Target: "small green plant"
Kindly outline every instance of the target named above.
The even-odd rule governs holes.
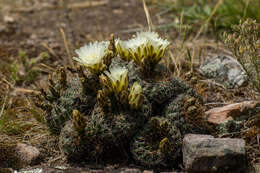
[[[239,21],[242,19],[246,20],[244,19],[250,18],[257,21],[259,24],[260,20],[260,1],[258,0],[223,0],[223,1],[219,8],[217,12],[217,17],[219,27],[220,26],[231,28],[230,27],[235,24],[239,24]]]
[[[192,0],[194,1],[188,0],[178,0],[173,2],[162,3],[158,1],[158,3],[162,10],[160,14],[161,15],[168,13],[175,14],[174,17],[179,14],[183,14],[184,21],[192,25],[200,25],[206,21],[216,30],[223,28],[231,28],[231,25],[238,24],[240,19],[250,18],[256,20],[259,24],[260,20],[260,0]]]
[[[239,25],[234,25],[233,28],[233,33],[227,34],[225,31],[224,35],[225,43],[232,51],[234,55],[242,66],[247,74],[250,82],[254,89],[255,88],[260,94],[260,40],[258,36],[259,34],[259,25],[255,22],[257,21],[250,19],[248,19],[244,21],[240,20]]]
[[[26,52],[24,51],[20,51],[19,54],[19,58],[10,65],[10,77],[13,82],[20,84],[24,83],[26,84],[30,84],[39,76],[40,72],[36,66],[41,62],[49,59],[50,57],[49,53],[43,52],[37,57],[35,58],[29,58]]]
[[[18,74],[18,66],[17,62],[15,62],[11,64],[10,69],[11,72],[10,77],[13,81],[17,82],[21,79],[20,78]]]
[[[47,60],[50,59],[50,55],[46,52],[42,52],[42,55],[43,59]]]

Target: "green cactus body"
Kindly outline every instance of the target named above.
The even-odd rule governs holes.
[[[89,153],[85,151],[90,150],[89,146],[85,145],[84,140],[82,140],[82,138],[78,133],[73,127],[73,125],[72,121],[68,121],[62,130],[60,135],[60,139],[59,140],[60,144],[59,144],[64,154],[67,156],[68,160],[73,161],[77,161],[83,159],[87,160],[86,159],[86,157],[88,157]]]
[[[180,131],[182,135],[183,136],[188,133],[206,134],[210,133],[211,128],[210,127],[207,123],[203,116],[204,112],[201,108],[202,106],[202,102],[200,96],[196,94],[191,95],[186,93],[183,93],[172,99],[164,109],[164,117],[165,117],[172,121]],[[194,91],[191,92],[194,93]]]
[[[73,109],[77,109],[78,110],[86,115],[88,115],[88,114],[95,103],[95,98],[91,97],[93,96],[88,96],[83,93],[83,89],[82,84],[79,79],[79,78],[75,77],[70,81],[68,83],[66,89],[60,92],[61,96],[57,99],[51,102],[49,101],[45,101],[45,105],[46,104],[50,105],[51,109],[50,111],[46,109],[46,115],[45,117],[47,125],[53,133],[59,134],[65,123],[67,121],[72,119],[72,113]],[[56,85],[57,89],[60,86]]]
[[[66,155],[70,158],[80,158],[82,157],[81,153],[84,152],[85,154],[88,153],[85,159],[89,158],[92,160],[101,157],[106,148],[113,147],[117,147],[129,142],[138,131],[150,115],[150,107],[149,102],[146,101],[146,105],[144,103],[140,111],[134,112],[123,111],[117,112],[104,113],[102,107],[96,105],[93,111],[91,116],[89,116],[86,125],[84,136],[80,136],[73,127],[72,123],[67,124],[62,131],[60,139],[61,143],[60,142],[61,147]]]
[[[147,167],[164,166],[170,164],[172,164],[177,161],[175,159],[180,155],[181,139],[181,135],[177,127],[169,120],[165,118],[161,117],[152,117],[149,122],[145,125],[143,130],[136,136],[132,142],[131,147],[131,151],[135,160],[139,162],[143,165]]]
[[[98,138],[103,141],[104,141],[104,144],[114,144],[121,143],[125,141],[129,141],[133,136],[140,128],[141,125],[145,122],[147,117],[149,116],[150,110],[145,108],[147,112],[143,114],[144,113],[138,112],[132,112],[126,111],[114,112],[107,114],[103,112],[101,107],[97,106],[98,107],[95,107],[93,112],[91,116],[91,121],[90,126],[86,128],[87,133],[91,132]]]

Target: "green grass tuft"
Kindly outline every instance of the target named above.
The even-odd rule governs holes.
[[[208,24],[213,27],[214,30],[226,29],[230,29],[233,24],[239,24],[239,19],[245,19],[250,18],[254,20],[258,23],[260,23],[260,0],[179,0],[163,3],[159,1],[157,3],[161,9],[160,15],[166,14],[171,16],[175,18],[177,16],[183,14],[183,21],[191,25],[196,25],[199,27],[203,23],[209,19]],[[216,3],[220,3],[219,7]],[[213,10],[217,7],[216,11]],[[214,15],[211,17],[212,13]],[[222,3],[219,2],[222,1]]]

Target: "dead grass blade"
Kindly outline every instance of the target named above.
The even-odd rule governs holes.
[[[108,4],[108,0],[101,0],[97,1],[94,1],[80,2],[69,4],[68,3],[68,8],[71,9],[88,8],[86,7],[100,6]]]
[[[143,0],[143,6],[145,13],[148,25],[149,32],[150,31],[152,31],[153,27],[152,21],[150,15],[149,11],[145,2],[145,0]]]
[[[6,95],[5,95],[3,103],[0,114],[0,120],[3,114],[4,114],[4,110],[6,102],[7,97],[9,92],[8,91]]]
[[[209,23],[209,22],[212,18],[216,12],[219,6],[222,4],[223,0],[218,0],[218,1],[211,13],[209,17],[208,18],[200,28],[195,37],[194,40],[197,40],[200,35],[203,31],[205,27],[205,25]]]
[[[174,76],[179,77],[180,75],[180,71],[181,71],[179,63],[179,57],[177,56],[176,58],[173,54],[172,51],[169,51],[169,52],[171,59],[172,63],[173,61],[174,67]]]
[[[45,63],[41,63],[38,65],[52,72],[55,72],[57,70],[53,68],[48,65],[44,64]]]
[[[20,88],[14,88],[15,90],[15,92],[19,92],[31,94],[37,94],[35,95],[40,94],[40,91],[30,89]]]
[[[68,42],[64,31],[61,27],[60,30],[64,43],[65,48],[68,56],[68,61],[71,67],[74,68],[74,65],[71,58],[71,52],[70,51]]]

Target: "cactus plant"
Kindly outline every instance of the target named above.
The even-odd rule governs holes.
[[[137,33],[138,42],[132,40],[125,42],[111,38],[110,42],[99,42],[91,43],[84,47],[76,51],[79,57],[74,59],[82,66],[74,71],[70,76],[67,70],[59,70],[57,83],[50,79],[49,92],[42,91],[42,104],[37,105],[46,111],[46,122],[52,131],[58,132],[60,143],[60,147],[69,160],[75,161],[98,160],[111,151],[111,148],[123,148],[127,155],[145,167],[160,166],[164,166],[171,167],[176,165],[177,159],[181,154],[181,141],[184,134],[195,130],[203,133],[207,132],[206,124],[201,123],[203,129],[197,128],[197,124],[189,124],[194,121],[199,123],[203,121],[202,99],[193,89],[180,79],[174,78],[169,79],[162,82],[156,80],[153,76],[149,76],[163,56],[165,51],[169,44],[168,40],[162,40],[156,32],[145,32],[143,33]],[[113,157],[113,153],[109,153]]]

